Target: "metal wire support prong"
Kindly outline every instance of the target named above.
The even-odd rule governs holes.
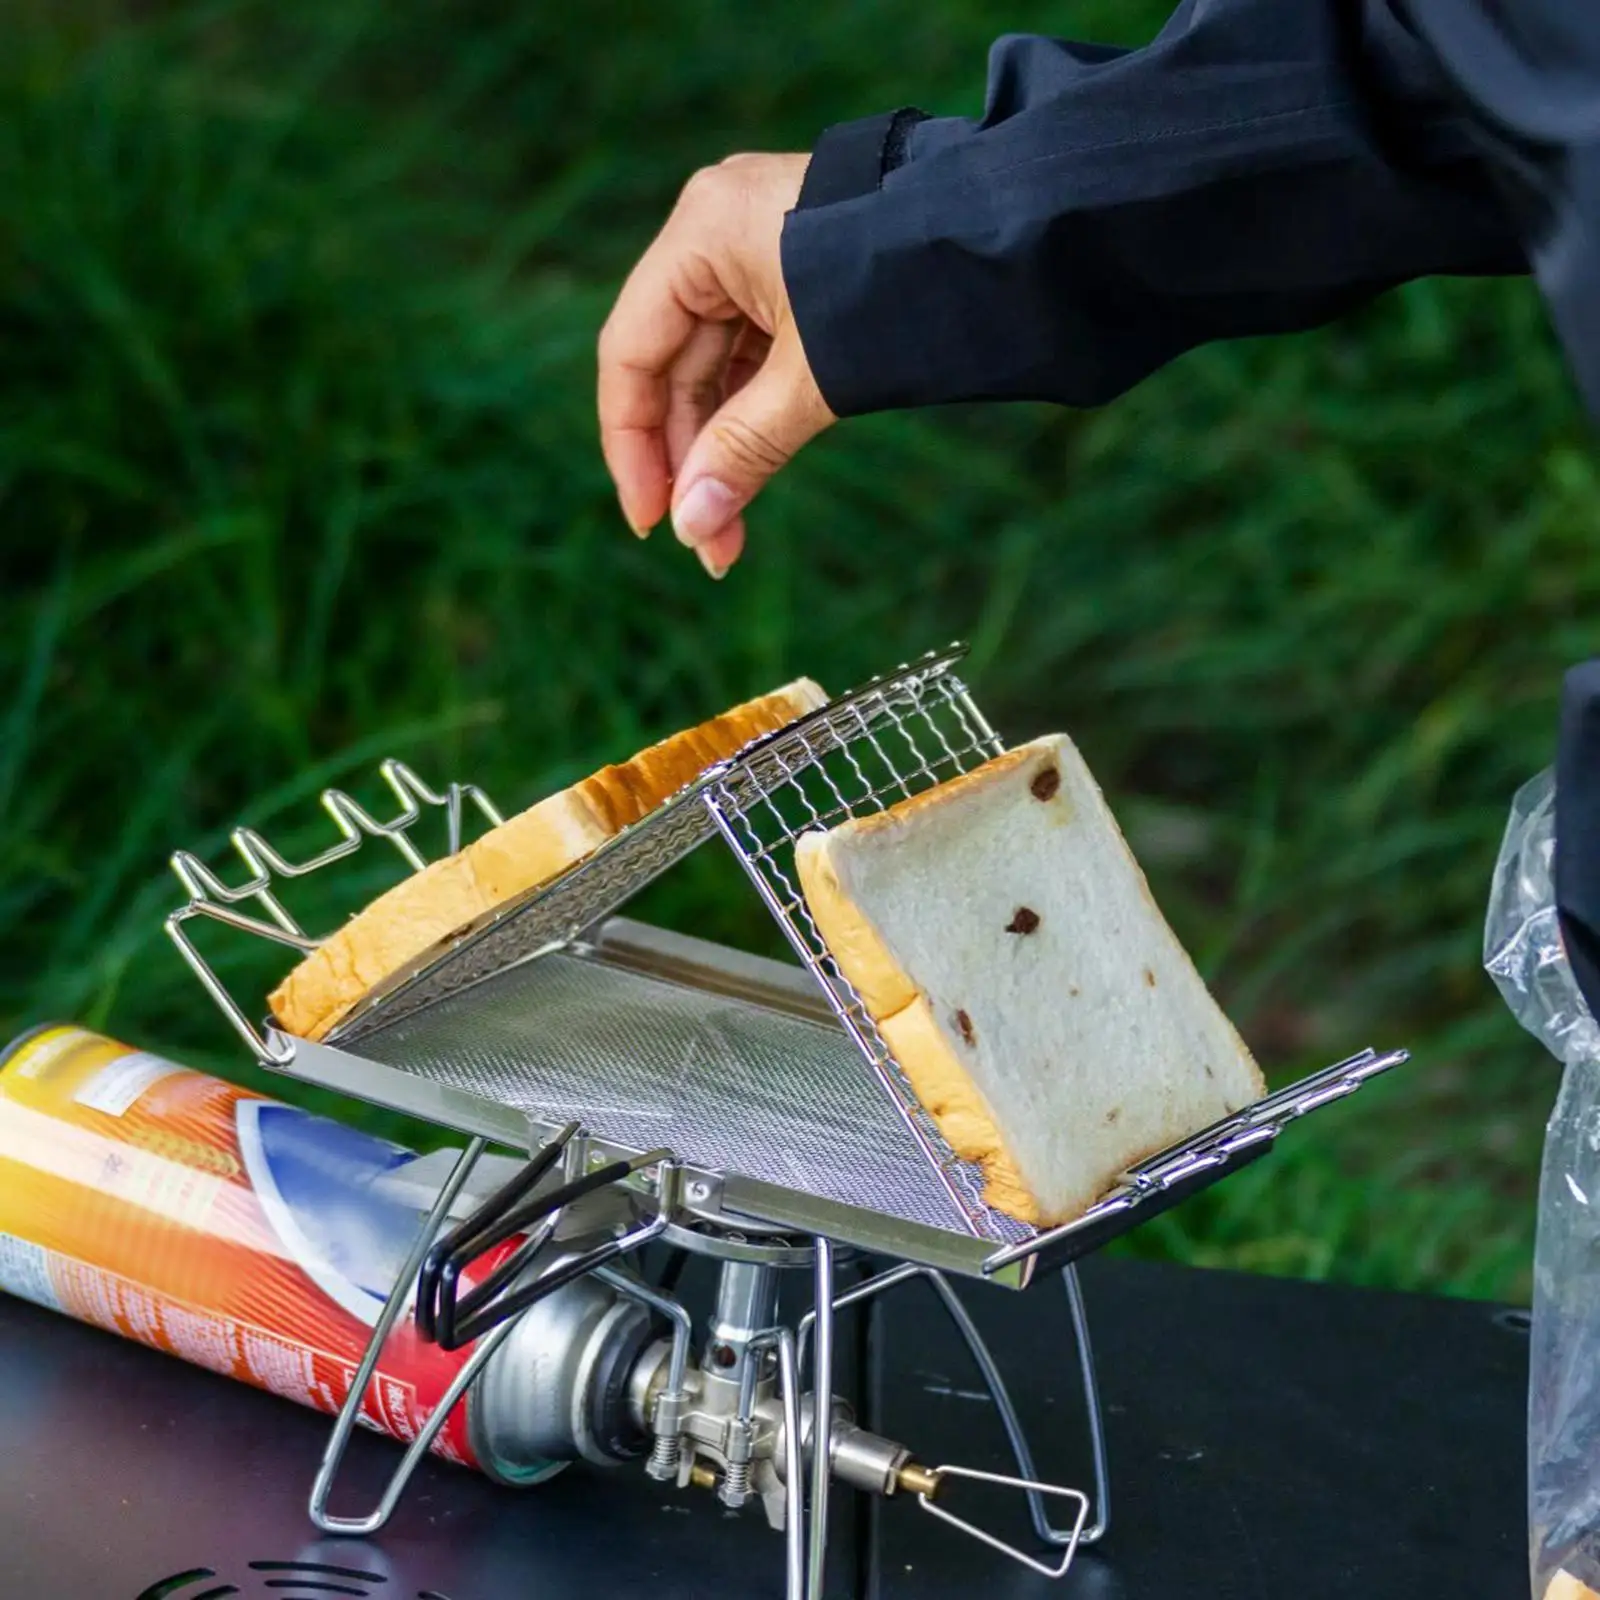
[[[238,826],[229,837],[251,876],[239,885],[227,885],[194,852],[179,850],[170,857],[170,866],[190,896],[188,903],[165,918],[164,930],[219,1009],[260,1063],[283,1068],[294,1056],[292,1041],[264,1036],[195,945],[186,924],[196,918],[211,920],[305,954],[316,949],[321,941],[307,935],[279,899],[273,887],[278,880],[304,877],[356,852],[365,838],[382,838],[392,845],[415,873],[428,864],[409,834],[429,806],[446,810],[451,854],[460,848],[464,807],[469,800],[489,823],[499,825],[503,815],[477,786],[453,784],[441,795],[430,788],[404,763],[390,758],[380,768],[382,778],[399,803],[399,813],[387,822],[374,816],[346,793],[333,787],[322,792],[322,805],[340,833],[338,841],[305,861],[290,861],[253,828]],[[257,917],[237,908],[251,901],[266,915]]]

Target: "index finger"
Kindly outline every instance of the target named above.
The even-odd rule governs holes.
[[[670,504],[671,478],[665,433],[670,398],[668,374],[673,362],[692,336],[700,319],[685,305],[676,290],[669,243],[664,232],[650,248],[627,279],[601,333],[599,344],[598,405],[602,452],[629,524],[642,536],[665,516]]]

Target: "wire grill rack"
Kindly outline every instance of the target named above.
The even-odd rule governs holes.
[[[416,1033],[407,1020],[430,1021],[446,1009],[469,1035],[476,989],[543,955],[584,953],[621,906],[688,853],[721,834],[896,1114],[892,1118],[935,1176],[970,1242],[981,1241],[985,1274],[1023,1262],[1072,1259],[1266,1151],[1284,1125],[1406,1059],[1403,1052],[1364,1052],[1279,1092],[1135,1167],[1085,1217],[1041,1234],[985,1205],[981,1172],[954,1155],[819,934],[797,885],[792,853],[801,834],[886,808],[981,765],[1004,748],[954,669],[964,651],[954,645],[842,696],[709,771],[567,872],[481,918],[380,985],[317,1047],[256,1026],[197,950],[188,932],[190,920],[203,917],[301,951],[316,947],[273,892],[276,879],[313,873],[353,853],[367,837],[387,839],[415,870],[425,865],[410,835],[425,806],[446,810],[454,850],[469,803],[491,822],[499,815],[481,791],[461,785],[434,792],[396,761],[381,769],[401,808],[394,819],[379,821],[338,790],[323,796],[341,840],[307,862],[291,863],[251,829],[236,830],[232,840],[251,876],[231,888],[188,852],[172,862],[191,899],[167,920],[168,932],[225,1015],[262,1061],[315,1077],[320,1063],[397,1062],[396,1043]],[[802,1092],[792,1115],[808,1114]]]
[[[780,858],[799,827],[884,805],[979,764],[1003,747],[952,670],[964,649],[954,645],[837,699],[712,769],[569,871],[485,915],[442,950],[427,953],[375,988],[328,1036],[329,1043],[348,1047],[382,1026],[521,961],[569,943],[591,929],[720,830],[753,876],[759,889],[870,1061],[886,1055],[880,1039],[870,1048],[849,1018],[866,1018],[834,966],[818,966],[822,949],[814,928],[796,928],[792,889]]]
[[[982,1171],[956,1157],[919,1100],[873,1020],[821,937],[796,880],[793,848],[801,835],[891,806],[981,765],[1004,748],[945,657],[844,699],[836,716],[819,718],[766,751],[725,771],[710,788],[706,798],[716,821],[800,959],[818,981],[833,1010],[873,1070],[975,1234],[1005,1242],[1026,1235],[1027,1228],[984,1204]]]

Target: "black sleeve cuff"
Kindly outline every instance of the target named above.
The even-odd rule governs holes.
[[[796,208],[808,211],[877,191],[885,173],[902,162],[905,140],[911,126],[925,119],[925,114],[911,107],[835,125],[824,131],[814,148]]]

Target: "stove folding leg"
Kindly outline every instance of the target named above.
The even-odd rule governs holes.
[[[982,1477],[1020,1489],[1026,1496],[1034,1531],[1042,1543],[1068,1552],[1064,1566],[1048,1575],[1063,1575],[1078,1547],[1103,1539],[1110,1525],[1109,1469],[1103,1415],[1084,1302],[1075,1266],[1068,1265],[1061,1274],[1076,1345],[1090,1440],[1095,1488],[1092,1523],[1088,1517],[1088,1497],[1040,1483],[1027,1436],[998,1364],[976,1324],[944,1274],[931,1268],[902,1262],[834,1297],[828,1309],[830,1313],[876,1296],[916,1277],[928,1281],[967,1347],[1001,1418],[1020,1475],[1013,1480],[948,1467],[951,1476]],[[1060,1528],[1050,1522],[1044,1503],[1048,1495],[1064,1495],[1081,1503],[1082,1511],[1071,1527]],[[922,1505],[970,1534],[1042,1572],[1049,1569],[934,1506],[925,1496]],[[819,1307],[803,1317],[798,1331],[802,1359],[814,1326],[820,1322]]]
[[[321,1459],[309,1501],[309,1515],[315,1527],[327,1534],[365,1536],[377,1531],[387,1521],[409,1477],[459,1398],[500,1340],[487,1341],[474,1355],[403,1459],[376,1510],[364,1518],[338,1518],[327,1512],[328,1500],[382,1351],[415,1285],[424,1259],[439,1235],[451,1209],[488,1144],[482,1137],[473,1139],[461,1152],[422,1226],[375,1325]]]
[[[831,1446],[834,1352],[834,1245],[826,1237],[815,1237],[814,1347],[811,1385],[813,1396],[811,1501],[808,1536],[808,1573],[805,1600],[821,1600],[825,1589],[829,1502],[832,1478]]]
[[[1079,1542],[1088,1545],[1098,1542],[1109,1530],[1111,1510],[1110,1476],[1102,1406],[1083,1293],[1075,1264],[1068,1264],[1061,1274],[1078,1352],[1081,1381],[1091,1442],[1095,1488],[1093,1521],[1080,1533]],[[1066,1538],[1060,1531],[1048,1530],[1039,1495],[1030,1499],[1035,1527],[1049,1542],[1064,1543]],[[1032,1475],[1031,1454],[1025,1458],[1026,1440],[1019,1427],[1016,1441],[1018,1463],[1026,1477]]]
[[[1061,1273],[1075,1336],[1091,1446],[1095,1485],[1093,1521],[1080,1530],[1055,1528],[1048,1519],[1042,1491],[1032,1487],[1025,1491],[1034,1529],[1041,1542],[1060,1548],[1075,1544],[1091,1544],[1103,1538],[1109,1526],[1110,1505],[1108,1464],[1101,1405],[1083,1298],[1075,1266],[1069,1265]],[[920,1272],[933,1286],[976,1363],[1002,1420],[1021,1479],[1031,1481],[1038,1479],[1032,1452],[1020,1417],[994,1356],[972,1318],[944,1275],[928,1270]]]

